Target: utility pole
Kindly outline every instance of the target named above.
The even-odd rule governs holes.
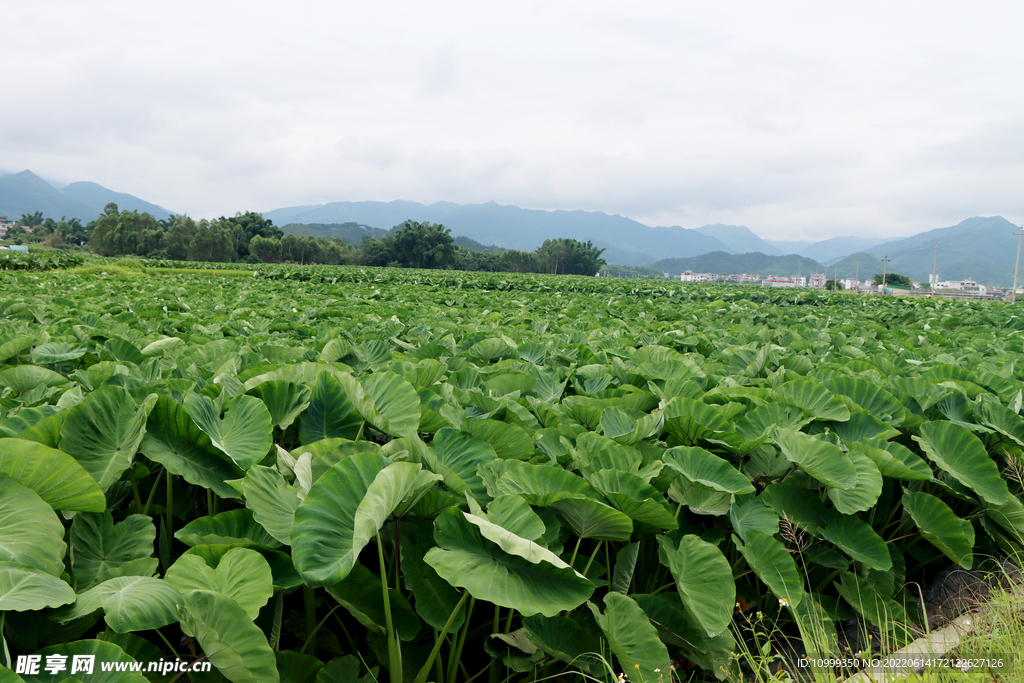
[[[885,290],[887,270],[887,263],[890,261],[886,255],[882,260],[883,264],[883,273],[882,292],[884,296]]]
[[[859,261],[857,261],[856,264],[856,273],[855,277],[856,287],[855,291],[859,294]]]
[[[939,247],[939,243],[936,243],[935,248],[935,254],[933,264],[933,275],[931,284],[930,288],[934,294],[937,283],[937,251]]]
[[[1012,303],[1015,304],[1018,281],[1018,276],[1020,259],[1021,243],[1021,238],[1024,237],[1024,225],[1022,225],[1018,240],[1018,246],[1016,263],[1015,268],[1015,276],[1013,288]]]

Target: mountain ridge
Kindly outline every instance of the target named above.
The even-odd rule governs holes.
[[[283,219],[290,223],[339,223],[354,222],[386,230],[406,220],[425,221],[444,224],[456,236],[463,235],[481,243],[531,252],[549,238],[569,238],[596,243],[610,252],[630,255],[626,265],[645,265],[655,260],[650,253],[686,257],[714,251],[735,251],[722,241],[694,230],[678,227],[650,227],[623,216],[577,210],[545,211],[495,203],[459,205],[447,201],[427,205],[401,200],[390,202],[337,202],[321,205],[276,209],[262,214],[278,223]]]
[[[75,182],[58,189],[50,182],[28,170],[17,173],[0,175],[0,215],[5,215],[15,221],[20,215],[41,211],[45,218],[76,218],[86,223],[98,217],[108,203],[115,202],[121,210],[147,212],[159,219],[169,218],[173,212],[129,194],[114,191],[90,181]]]

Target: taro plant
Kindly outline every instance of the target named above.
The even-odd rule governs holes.
[[[891,299],[552,277],[361,269],[280,267],[231,281],[179,274],[141,278],[82,274],[6,275],[0,317],[0,614],[6,667],[26,656],[94,655],[97,661],[128,663],[103,679],[168,683],[171,677],[146,667],[161,660],[210,662],[211,671],[175,672],[191,680],[271,682],[530,680],[567,671],[600,678],[609,661],[633,680],[711,680],[742,674],[742,654],[795,642],[805,653],[840,654],[858,628],[895,648],[915,637],[941,605],[921,604],[922,585],[949,566],[976,570],[981,556],[1020,553],[1023,528],[1021,322],[998,304]],[[754,643],[738,625],[758,611],[773,624],[771,639]],[[64,680],[72,672],[25,669],[10,680]]]

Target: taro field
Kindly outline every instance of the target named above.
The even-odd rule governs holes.
[[[1022,552],[1024,322],[1011,305],[580,278],[344,268],[259,272],[252,278],[11,272],[0,276],[0,616],[4,681],[311,683],[385,682],[672,681],[757,678],[785,652],[822,656],[899,647],[951,612],[926,587],[955,568],[976,577]],[[75,656],[92,655],[110,671],[70,673]],[[209,671],[148,670],[160,661],[210,664]]]

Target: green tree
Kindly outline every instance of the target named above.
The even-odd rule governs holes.
[[[564,274],[595,275],[606,262],[600,257],[604,250],[595,248],[590,240],[585,244],[570,238],[547,239],[536,252],[538,263],[542,271],[551,274]]]
[[[884,275],[886,285],[912,286],[912,281],[908,276],[896,273],[888,273]],[[875,285],[881,285],[883,282],[883,274],[875,274],[873,281]]]
[[[440,224],[422,223],[406,220],[394,234],[394,258],[402,267],[432,269],[442,269],[453,267],[456,262],[456,248],[449,229]]]
[[[281,261],[282,255],[282,249],[281,240],[274,237],[266,238],[255,234],[249,244],[249,250],[251,254],[257,256],[263,263],[277,263]]]
[[[33,229],[40,226],[44,223],[43,217],[41,211],[37,211],[33,213],[23,213],[17,223],[23,227]]]
[[[119,212],[116,203],[108,203],[102,215],[90,224],[91,232],[89,243],[91,248],[98,253],[105,256],[136,255],[145,255],[147,246],[146,233],[159,230],[155,219],[149,213],[127,212]]]
[[[538,272],[539,268],[537,255],[532,252],[526,252],[514,249],[510,249],[502,252],[500,256],[501,270],[508,272],[529,273]]]
[[[834,279],[828,279],[825,284],[825,289],[830,291],[833,290],[840,290],[844,289],[842,282]]]
[[[385,236],[380,239],[376,239],[367,235],[363,237],[360,248],[359,260],[362,265],[373,266],[385,266],[395,260],[395,253],[394,238],[389,235]]]
[[[166,250],[169,258],[179,260],[185,260],[189,258],[189,248],[198,231],[195,221],[187,216],[174,216],[166,235]]]
[[[249,245],[253,237],[258,236],[265,238],[281,238],[285,235],[280,229],[274,226],[272,221],[264,218],[262,214],[250,211],[244,214],[240,212],[229,218],[221,217],[217,222],[226,223],[231,226],[234,237],[234,247],[239,261],[249,254]]]

